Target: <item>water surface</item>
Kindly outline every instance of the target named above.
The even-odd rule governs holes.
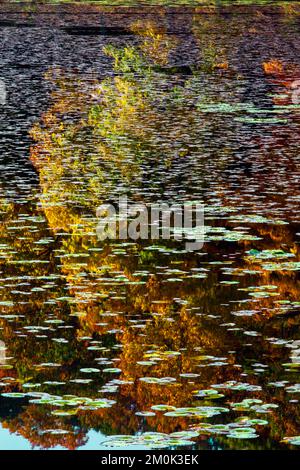
[[[93,30],[59,27],[1,27],[1,78],[6,84],[7,98],[1,109],[1,170],[0,387],[1,443],[5,449],[46,448],[91,449],[127,448],[260,449],[297,448],[299,437],[300,348],[299,323],[300,218],[299,213],[299,79],[299,15],[296,10],[283,8],[274,15],[258,9],[250,14],[190,14],[171,24],[163,16],[141,21],[129,17],[122,30]],[[205,207],[205,244],[201,251],[187,252],[184,241],[164,240],[97,240],[97,207],[104,202],[116,202],[121,194],[131,202],[180,204],[199,200]]]

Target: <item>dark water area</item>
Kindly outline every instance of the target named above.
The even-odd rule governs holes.
[[[300,73],[299,8],[291,4],[271,12],[258,8],[239,15],[235,10],[185,14],[173,21],[163,12],[145,17],[141,12],[120,21],[104,19],[99,26],[78,23],[24,26],[1,25],[0,86],[0,217],[0,440],[2,449],[245,449],[296,449],[300,442],[299,416],[300,370],[299,200]],[[204,244],[201,250],[188,251],[184,239],[99,240],[97,207],[108,202],[116,203],[124,195],[130,203],[182,205],[197,202],[204,205]]]

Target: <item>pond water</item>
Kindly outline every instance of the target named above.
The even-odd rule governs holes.
[[[75,26],[1,26],[0,80],[5,89],[1,105],[0,153],[0,236],[0,397],[1,447],[6,449],[49,448],[86,449],[162,448],[211,449],[296,449],[300,442],[299,394],[300,390],[300,248],[299,181],[300,93],[299,12],[295,7],[281,8],[276,13],[258,9],[238,15],[235,10],[208,14],[190,13],[171,20],[162,12],[150,18],[128,16],[122,25],[107,25],[100,30]],[[199,201],[205,209],[205,243],[201,250],[188,251],[183,240],[98,240],[96,209],[105,202],[116,203],[120,195],[126,195],[129,202],[183,204]]]

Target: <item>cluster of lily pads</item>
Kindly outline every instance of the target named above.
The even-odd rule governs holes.
[[[232,408],[236,411],[253,411],[257,413],[269,413],[273,411],[275,409],[279,407],[279,405],[274,403],[263,403],[263,401],[259,399],[250,399],[246,398],[241,401],[242,402],[232,403],[230,404]]]
[[[295,257],[295,254],[290,252],[286,252],[280,249],[268,250],[260,250],[252,249],[248,251],[246,251],[248,259],[254,261],[252,260],[257,261],[273,259],[282,259]]]
[[[53,395],[43,392],[33,392],[23,393],[13,392],[11,393],[2,393],[1,396],[8,398],[29,398],[30,403],[42,405],[48,405],[53,407],[64,408],[51,411],[51,414],[58,416],[67,416],[76,414],[78,411],[95,410],[102,408],[109,408],[116,403],[114,400],[103,398],[96,398],[80,397],[73,395],[62,395],[64,396]]]
[[[198,398],[213,400],[214,399],[223,398],[224,396],[224,394],[218,393],[216,390],[212,389],[201,389],[203,390],[198,390],[193,392],[195,397]]]
[[[235,420],[234,422],[225,424],[221,424],[201,423],[191,427],[190,429],[198,432],[202,435],[224,435],[229,438],[240,439],[253,439],[259,437],[256,430],[255,426],[266,426],[268,423],[268,421],[260,419],[254,419],[244,416]]]
[[[136,446],[145,447],[151,449],[161,449],[170,447],[187,446],[191,446],[195,443],[191,440],[199,435],[199,433],[195,431],[190,430],[188,431],[183,431],[175,432],[170,434],[155,432],[147,432],[131,436],[132,435],[117,435],[106,438],[106,440],[101,444],[110,448],[124,448],[130,446]]]
[[[172,377],[160,377],[162,378],[154,377],[142,377],[138,379],[142,382],[144,382],[149,384],[166,385],[172,384],[176,382],[176,379]]]
[[[248,292],[249,296],[260,299],[261,298],[266,298],[275,296],[280,295],[275,291],[277,290],[277,286],[273,285],[264,285],[260,286],[250,286],[246,288],[240,288],[237,290]]]
[[[229,412],[229,409],[224,407],[202,406],[198,406],[196,407],[188,407],[176,408],[170,411],[167,411],[164,415],[168,417],[188,417],[205,418],[209,418],[220,414]]]
[[[227,381],[227,382],[219,384],[213,384],[212,387],[214,389],[220,389],[236,391],[243,391],[250,392],[261,391],[263,388],[259,385],[250,384],[246,382],[231,381]]]
[[[300,444],[300,436],[289,436],[291,437],[287,437],[283,438],[282,442],[287,444],[299,446]]]
[[[226,102],[220,102],[206,103],[201,100],[196,104],[200,113],[213,113],[214,115],[235,114],[234,120],[239,122],[253,124],[287,124],[289,119],[280,117],[282,114],[286,115],[300,108],[297,104],[293,105],[279,106],[275,106],[271,108],[257,108],[253,103],[243,102],[230,103]],[[269,117],[274,115],[275,113],[276,117]]]
[[[291,262],[277,262],[264,264],[263,263],[262,268],[267,271],[300,271],[300,262],[296,262],[289,261]]]
[[[221,241],[235,242],[244,241],[254,241],[262,239],[255,235],[250,234],[245,231],[239,230],[234,229],[232,230],[228,228],[220,226],[221,227],[205,225],[204,230],[204,242]],[[189,232],[190,238],[196,238],[197,234],[190,228]],[[200,239],[202,238],[197,237]]]
[[[232,222],[241,223],[261,224],[282,225],[288,225],[288,222],[283,220],[264,217],[265,216],[254,214],[239,214],[237,215],[231,215],[228,219]]]
[[[149,350],[144,353],[144,358],[151,361],[152,362],[156,363],[158,361],[166,360],[175,357],[179,356],[182,354],[178,351],[162,350],[156,349],[152,349],[154,350]]]

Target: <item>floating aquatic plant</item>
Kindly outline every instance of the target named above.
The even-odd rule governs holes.
[[[168,434],[153,432],[147,432],[137,435],[132,436],[128,435],[112,436],[106,439],[102,444],[107,447],[115,448],[127,446],[141,446],[152,449],[157,449],[166,448],[174,446],[189,446],[193,445],[193,441],[191,439],[196,438],[198,434],[193,431],[182,431],[174,433]]]

